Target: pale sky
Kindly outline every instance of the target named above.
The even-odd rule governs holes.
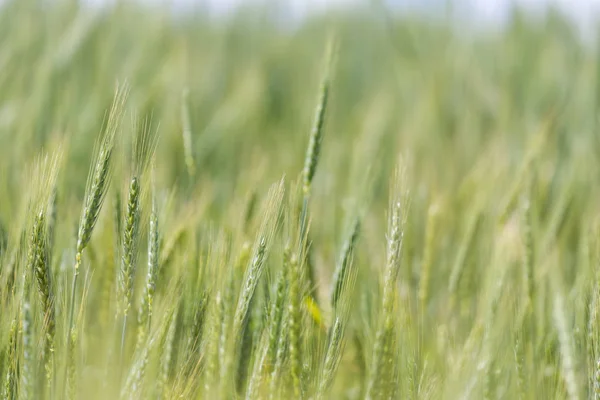
[[[570,16],[584,35],[592,33],[595,25],[595,21],[600,20],[600,0],[451,0],[456,9],[460,10],[459,14],[477,25],[496,24],[502,24],[508,15],[511,5],[516,4],[530,11],[534,14],[544,10],[550,5],[558,8]],[[369,4],[370,0],[277,0],[290,9],[292,15],[305,15],[315,11],[322,11],[329,8],[335,8]],[[419,8],[428,10],[443,9],[448,0],[384,0],[387,4],[404,9],[415,9]],[[192,4],[202,1],[209,3],[212,9],[222,12],[236,5],[245,4],[262,0],[169,0],[175,2],[184,2]],[[156,0],[144,0],[148,1],[158,1]]]
[[[471,22],[486,24],[491,23],[500,23],[505,19],[512,4],[517,4],[533,12],[542,10],[549,5],[554,5],[573,18],[576,23],[584,30],[590,27],[600,14],[600,0],[451,0],[459,11],[460,15],[467,16]],[[366,5],[373,0],[275,0],[289,11],[291,15],[300,16],[333,8]],[[220,14],[225,13],[236,6],[255,3],[262,4],[271,0],[138,0],[144,3],[170,3],[176,6],[181,6],[202,4],[208,5],[211,10]],[[430,11],[437,9],[442,9],[448,0],[384,0],[387,4],[403,9],[426,9]],[[86,0],[96,4],[104,4],[115,0]]]

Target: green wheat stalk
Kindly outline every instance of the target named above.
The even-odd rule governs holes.
[[[100,213],[111,178],[111,162],[113,157],[115,142],[115,136],[120,125],[128,92],[127,85],[117,87],[112,106],[109,113],[105,128],[96,145],[95,155],[90,170],[87,181],[83,208],[78,229],[75,264],[73,272],[67,334],[67,343],[69,343],[72,335],[75,306],[75,298],[77,294],[77,285],[82,259],[82,253],[90,241],[91,235]]]
[[[157,143],[157,136],[150,126],[151,121],[147,119],[135,128],[133,146],[133,159],[132,176],[129,183],[128,198],[123,224],[121,267],[119,273],[118,298],[121,304],[119,309],[122,321],[120,353],[122,358],[124,352],[128,318],[133,299],[133,288],[137,264],[137,255],[139,236],[139,228],[141,217],[141,204],[142,192],[141,181],[153,158]]]
[[[401,163],[397,168],[391,186],[391,196],[388,221],[387,248],[387,257],[384,275],[383,297],[380,312],[380,319],[375,336],[375,341],[373,346],[372,362],[365,399],[387,397],[392,388],[386,387],[386,376],[389,372],[386,367],[390,360],[395,327],[394,318],[394,304],[396,296],[396,287],[399,274],[404,233],[409,205],[408,193],[405,187],[405,176],[406,172],[404,167]]]
[[[148,245],[148,267],[145,287],[142,296],[140,308],[138,315],[138,345],[144,343],[147,333],[150,329],[153,312],[153,303],[156,285],[156,281],[158,272],[159,248],[159,230],[156,200],[153,195],[152,207],[149,224]]]
[[[302,173],[302,189],[303,195],[302,208],[300,218],[300,236],[298,256],[301,266],[304,258],[304,251],[307,244],[307,233],[309,214],[309,203],[313,181],[317,168],[320,156],[322,142],[324,134],[324,125],[328,101],[331,82],[331,72],[333,69],[334,45],[335,41],[331,39],[328,45],[326,56],[325,70],[321,81],[315,114],[305,158],[304,167]],[[309,286],[311,289],[315,287],[314,272],[308,263],[308,274]]]

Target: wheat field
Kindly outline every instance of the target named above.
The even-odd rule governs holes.
[[[110,7],[85,6],[76,1],[7,0],[0,4],[0,395],[6,399],[600,399],[600,56],[557,11],[537,20],[515,10],[505,30],[467,32],[448,22],[395,14],[375,4],[362,12],[340,11],[285,25],[271,8],[245,8],[229,17],[214,20],[199,10],[184,12],[121,1]]]

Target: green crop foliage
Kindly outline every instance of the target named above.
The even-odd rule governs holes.
[[[85,6],[76,1],[9,0],[0,2],[0,399],[600,399],[600,59],[597,51],[556,11],[535,20],[515,10],[504,30],[464,32],[451,22],[395,14],[374,3],[360,11],[339,11],[288,24],[278,21],[276,4],[242,10],[228,17],[211,18],[200,8],[184,12],[122,0],[106,7]]]

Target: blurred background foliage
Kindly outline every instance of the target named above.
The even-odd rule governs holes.
[[[411,218],[408,257],[418,261],[427,209],[433,203],[445,204],[449,235],[439,245],[451,248],[464,218],[463,212],[476,205],[484,211],[481,229],[493,229],[512,190],[521,190],[524,171],[536,167],[539,224],[549,221],[558,202],[562,219],[556,223],[560,239],[576,241],[580,219],[598,212],[598,143],[599,70],[595,48],[580,39],[572,25],[558,12],[549,12],[544,18],[532,19],[516,10],[502,32],[466,32],[459,26],[432,19],[398,15],[375,5],[364,12],[350,11],[318,16],[287,26],[264,9],[243,8],[227,18],[211,19],[199,11],[180,12],[123,1],[112,7],[89,7],[75,1],[55,2],[15,0],[2,3],[0,13],[0,218],[7,222],[19,210],[26,165],[57,136],[68,135],[68,151],[61,179],[61,197],[67,209],[79,207],[94,143],[118,81],[130,83],[129,114],[151,115],[160,132],[156,173],[161,188],[177,188],[187,195],[176,198],[185,203],[196,190],[208,205],[208,214],[217,221],[240,194],[262,191],[284,173],[295,180],[301,169],[323,64],[321,59],[329,32],[337,31],[340,44],[319,171],[315,183],[313,213],[314,241],[335,237],[341,229],[346,201],[364,191],[373,190],[372,240],[381,239],[389,173],[399,151],[410,159],[413,204]],[[193,156],[197,175],[191,178],[186,170],[181,118],[185,91],[190,115]],[[63,213],[73,227],[77,222],[77,213]],[[131,124],[126,124],[122,136],[125,143]]]
[[[375,161],[382,170],[387,170],[397,148],[412,156],[419,181],[428,191],[452,191],[486,153],[503,154],[508,169],[517,166],[528,141],[539,125],[552,114],[559,115],[545,144],[557,154],[547,155],[555,162],[570,160],[574,153],[593,158],[597,103],[595,50],[581,43],[573,28],[557,12],[536,23],[515,12],[504,33],[462,33],[459,26],[399,15],[375,7],[368,12],[348,12],[316,17],[290,27],[269,16],[268,10],[241,10],[231,17],[215,20],[193,12],[176,12],[124,2],[113,8],[86,7],[75,2],[42,2],[28,0],[3,2],[0,17],[0,139],[2,146],[2,171],[15,171],[57,133],[66,133],[71,139],[65,179],[73,196],[81,195],[93,139],[99,130],[117,81],[127,80],[132,85],[131,107],[139,113],[151,113],[160,126],[160,176],[166,185],[199,185],[207,179],[215,195],[224,202],[231,198],[234,188],[261,164],[266,183],[283,173],[294,176],[300,169],[315,101],[327,32],[337,29],[341,44],[327,124],[322,176],[317,181],[317,196],[345,192],[352,164],[358,170]],[[199,181],[186,180],[181,129],[182,92],[188,88],[193,150]],[[19,182],[9,173],[0,181],[4,190],[2,216],[6,219],[14,209],[4,203],[13,202]],[[360,160],[356,157],[367,141],[378,154],[376,159]]]
[[[574,321],[584,321],[586,311],[581,302],[595,276],[587,248],[600,211],[599,156],[600,67],[596,48],[578,36],[574,27],[556,11],[534,21],[516,10],[504,30],[472,32],[442,21],[397,14],[375,5],[365,11],[342,11],[288,24],[272,16],[268,9],[243,8],[230,17],[215,20],[195,11],[181,12],[127,2],[111,7],[88,7],[74,1],[57,2],[14,0],[0,4],[0,220],[10,222],[22,207],[27,165],[62,134],[68,136],[65,165],[59,177],[61,234],[57,237],[57,248],[72,248],[82,198],[93,148],[118,81],[130,83],[129,114],[152,115],[161,135],[156,158],[157,187],[164,189],[177,188],[176,206],[206,207],[205,222],[218,221],[226,229],[237,230],[239,210],[248,193],[261,193],[283,175],[296,180],[301,171],[323,67],[323,54],[329,33],[336,31],[340,47],[331,92],[321,159],[313,188],[311,234],[322,288],[331,275],[348,210],[355,198],[371,198],[356,263],[374,268],[384,264],[385,224],[390,172],[401,152],[410,166],[411,205],[405,243],[403,283],[416,286],[425,245],[425,222],[432,207],[440,212],[435,241],[429,317],[450,337],[428,328],[421,345],[429,351],[438,339],[462,345],[473,328],[474,312],[488,286],[482,284],[498,241],[520,240],[521,227],[511,215],[530,181],[533,210],[541,304],[550,303],[545,277],[556,264],[565,283]],[[189,109],[195,176],[187,172],[182,131],[184,101]],[[456,265],[460,265],[461,314],[449,313],[447,285]],[[452,358],[430,351],[434,371],[444,376]],[[131,125],[124,123],[120,168],[126,168]],[[504,256],[506,266],[517,263],[520,246],[515,244]],[[360,293],[370,289],[373,279],[358,283]],[[538,318],[549,325],[548,309]],[[556,343],[551,329],[539,328]],[[554,357],[548,354],[549,365],[556,365]],[[507,311],[515,305],[506,299]]]

